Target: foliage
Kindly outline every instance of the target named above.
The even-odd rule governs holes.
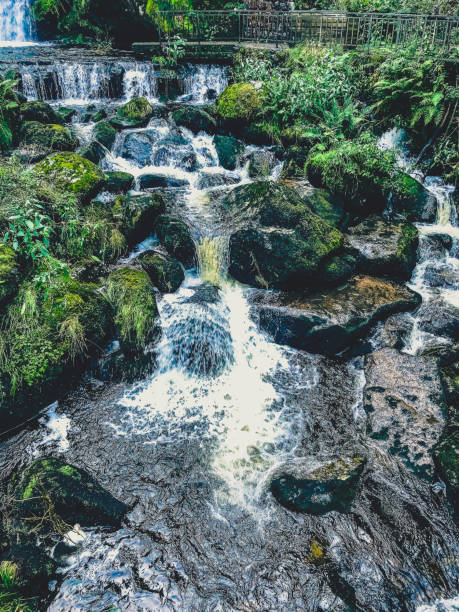
[[[456,0],[296,0],[295,4],[297,9],[305,9],[344,10],[354,12],[382,12],[421,13],[432,14],[436,12],[440,14],[458,14],[458,8]]]
[[[19,105],[15,91],[19,81],[9,76],[11,75],[6,75],[0,82],[0,150],[5,151],[11,147],[13,141],[14,121],[14,112],[18,109]]]
[[[35,606],[32,607],[32,602],[20,598],[16,590],[16,585],[18,570],[18,566],[9,561],[2,561],[0,564],[0,608],[1,612],[32,612]]]
[[[179,35],[173,35],[175,36],[168,37],[164,46],[163,47],[163,55],[154,57],[152,61],[160,66],[161,70],[161,76],[167,78],[173,78],[177,75],[175,72],[178,66],[179,60],[183,58],[185,54],[185,42]]]

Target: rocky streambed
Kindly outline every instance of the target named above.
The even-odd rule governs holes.
[[[24,585],[24,594],[40,595],[40,607],[50,610],[249,610],[266,611],[411,610],[454,596],[458,590],[456,509],[457,303],[457,224],[450,191],[443,184],[406,178],[411,188],[391,216],[383,199],[373,199],[366,209],[322,189],[319,172],[310,172],[310,182],[291,180],[285,151],[253,144],[248,133],[223,123],[209,101],[226,86],[226,70],[203,66],[186,74],[189,91],[180,92],[166,104],[159,104],[152,81],[135,76],[109,103],[96,84],[83,71],[80,85],[63,70],[68,96],[53,88],[53,105],[31,101],[21,104],[23,126],[17,152],[43,177],[75,193],[86,220],[95,218],[109,239],[106,258],[100,260],[96,235],[73,266],[76,284],[43,305],[57,320],[71,302],[97,348],[83,364],[51,372],[53,384],[28,391],[20,407],[7,402],[8,430],[59,396],[40,418],[3,437],[0,447],[0,470],[5,501],[2,559],[11,559],[36,581]],[[121,66],[121,86],[139,68]],[[19,548],[10,539],[11,529],[16,534]],[[29,534],[30,517],[38,528]]]

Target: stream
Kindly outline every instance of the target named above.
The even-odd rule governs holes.
[[[69,548],[53,551],[62,564],[58,581],[49,585],[54,594],[48,612],[88,611],[263,612],[375,610],[424,612],[459,609],[457,561],[459,553],[457,535],[445,501],[428,480],[419,479],[367,433],[363,394],[366,379],[363,356],[335,360],[276,344],[259,328],[248,299],[251,290],[227,277],[228,242],[239,221],[222,211],[221,200],[233,187],[250,182],[248,163],[259,154],[268,157],[271,181],[278,179],[282,166],[272,150],[247,145],[234,172],[220,167],[212,136],[175,126],[166,107],[158,102],[159,82],[151,63],[139,61],[128,54],[91,58],[86,51],[47,47],[21,49],[14,56],[25,96],[78,109],[73,127],[82,142],[90,140],[92,125],[81,120],[88,103],[105,108],[141,95],[148,98],[159,111],[146,128],[119,131],[114,147],[100,163],[104,170],[123,170],[135,175],[134,193],[144,193],[142,177],[154,174],[169,180],[170,210],[188,223],[198,248],[198,268],[189,271],[178,292],[157,297],[163,336],[147,355],[151,373],[123,383],[103,376],[96,365],[69,397],[53,405],[37,424],[0,443],[0,472],[8,474],[42,455],[56,455],[91,472],[101,484],[132,508],[118,531],[76,528],[68,537]],[[369,466],[350,514],[331,512],[322,516],[293,513],[278,504],[269,491],[270,482],[290,466],[365,448]],[[459,307],[458,223],[452,200],[452,188],[433,176],[422,179],[438,200],[436,223],[418,225],[421,234],[417,265],[408,285],[423,296],[423,305],[438,299]],[[214,99],[228,85],[229,69],[214,65],[183,66],[184,86],[178,100],[190,104],[202,104]],[[415,358],[428,346],[449,341],[426,331],[416,313],[405,316],[408,327],[403,352]],[[12,20],[0,29],[0,39],[27,42],[31,32],[18,28],[26,2],[0,1],[0,15],[13,3]],[[121,261],[132,263],[141,252],[159,247],[154,233]],[[311,563],[311,542],[318,541],[327,549],[325,563]],[[380,146],[398,147],[399,134],[388,133]],[[429,237],[443,235],[446,248],[435,249]],[[105,360],[117,350],[116,341],[106,347]],[[375,332],[374,348],[385,346]],[[0,62],[11,62],[11,56],[4,52]]]

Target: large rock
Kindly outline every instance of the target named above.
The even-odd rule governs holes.
[[[120,108],[117,114],[118,118],[125,122],[132,127],[140,127],[145,126],[153,115],[153,108],[146,98],[135,98]]]
[[[61,115],[54,110],[50,105],[42,101],[30,101],[21,105],[20,110],[21,122],[28,122],[26,121],[38,122],[46,124],[63,124],[64,120]]]
[[[147,251],[138,257],[144,270],[146,271],[154,285],[163,293],[171,293],[176,291],[183,282],[185,277],[183,269],[179,262],[176,260],[156,252]]]
[[[229,216],[243,227],[230,237],[230,274],[239,281],[261,287],[293,288],[306,286],[315,280],[326,280],[320,266],[343,245],[343,237],[340,231],[332,227],[311,211],[308,205],[296,192],[285,185],[266,181],[254,183],[235,188],[224,200],[223,206]]]
[[[259,149],[250,153],[248,157],[248,173],[250,178],[255,179],[264,179],[270,176],[272,170],[276,163],[276,157],[273,151],[265,149]]]
[[[424,302],[416,314],[417,323],[420,330],[438,336],[448,338],[454,341],[459,341],[459,308],[453,304],[439,297],[435,299],[429,300]]]
[[[447,486],[447,493],[450,500],[456,513],[459,514],[459,429],[456,428],[443,438],[435,449],[434,456],[435,463],[440,474]]]
[[[362,276],[356,276],[343,286],[318,292],[302,293],[282,293],[254,291],[250,298],[250,302],[258,315],[260,327],[271,335],[275,342],[326,355],[335,355],[348,348],[374,324],[394,313],[412,310],[421,303],[421,297],[406,287],[391,281]]]
[[[114,193],[125,193],[131,189],[133,185],[135,180],[134,176],[128,173],[122,171],[106,172],[105,175],[105,190]]]
[[[44,124],[34,121],[28,121],[22,126],[20,136],[21,156],[25,155],[32,161],[39,159],[51,153],[58,151],[73,151],[78,147],[79,143],[78,139],[72,134],[68,128],[58,124]]]
[[[166,205],[163,196],[159,192],[146,196],[121,196],[116,199],[112,209],[113,216],[118,221],[121,231],[126,238],[129,244],[133,245],[141,241],[153,233],[156,219],[165,212]]]
[[[4,244],[0,244],[0,307],[10,300],[15,294],[18,288],[19,274],[19,269],[15,253],[10,247]]]
[[[220,96],[217,103],[217,110],[221,118],[240,127],[251,120],[262,109],[262,97],[252,84],[246,83],[236,83],[227,87]]]
[[[195,265],[196,255],[196,247],[188,227],[184,222],[177,218],[170,215],[162,215],[157,219],[156,230],[157,234],[160,241],[170,255],[182,263],[186,268],[190,268]]]
[[[215,133],[216,129],[216,122],[214,118],[204,110],[196,106],[187,105],[172,112],[172,117],[176,125],[185,127],[196,134],[202,131],[209,133]]]
[[[360,476],[365,464],[365,458],[359,454],[349,457],[340,457],[331,461],[303,460],[289,467],[288,472],[281,474],[272,481],[270,488],[274,496],[280,504],[293,511],[321,515],[331,511],[348,512],[356,495]]]
[[[418,230],[414,225],[404,222],[388,222],[380,217],[372,216],[356,226],[349,229],[347,236],[351,251],[357,258],[359,271],[378,276],[387,276],[405,279],[409,279],[416,264],[416,258],[418,243]]]
[[[45,181],[51,182],[59,189],[66,191],[75,196],[77,200],[80,204],[85,204],[100,191],[104,184],[105,180],[104,174],[100,168],[90,161],[74,153],[68,152],[56,153],[47,157],[36,165],[32,171]]]
[[[41,548],[30,542],[23,542],[17,543],[13,542],[6,552],[0,556],[0,563],[6,563],[10,565],[16,573],[13,582],[13,588],[16,593],[18,592],[23,596],[28,597],[47,596],[49,592],[48,587],[50,580],[54,577],[57,567],[57,563]],[[0,603],[1,609],[7,612],[11,610],[24,611],[31,610],[28,606],[23,608],[21,604],[16,607],[9,607],[5,601],[5,608],[1,597],[4,591],[0,585]]]
[[[162,174],[152,174],[148,173],[140,176],[139,181],[140,190],[154,189],[175,188],[186,188],[189,186],[189,182],[185,179],[173,176]]]
[[[435,196],[418,181],[407,174],[402,174],[399,178],[396,190],[393,199],[394,210],[410,221],[415,221],[432,222],[435,220],[437,204]]]
[[[15,498],[22,501],[17,506],[19,519],[27,520],[28,517],[41,517],[46,514],[49,501],[58,516],[72,526],[76,523],[85,526],[107,525],[117,527],[129,507],[116,499],[85,471],[70,465],[60,459],[50,457],[38,459],[25,469],[15,490]]]
[[[142,352],[148,344],[156,338],[158,331],[158,310],[153,286],[148,275],[144,270],[127,266],[125,266],[114,271],[108,278],[108,293],[109,299],[113,306],[115,315],[115,324],[121,347],[125,353],[133,353]]]
[[[116,130],[112,127],[110,123],[106,122],[98,122],[94,129],[94,138],[107,149],[111,150],[115,142],[116,136]]]
[[[365,359],[365,369],[364,408],[367,414],[367,433],[390,453],[399,456],[408,468],[420,476],[431,477],[433,472],[432,453],[443,429],[444,396],[436,358],[409,355],[390,348],[386,348],[367,355]]]
[[[345,209],[344,203],[342,199],[324,189],[314,188],[304,183],[294,183],[293,186],[298,193],[308,204],[312,211],[328,223],[342,231],[347,227],[351,219],[351,215]]]
[[[218,135],[214,135],[214,145],[218,155],[219,163],[221,166],[228,170],[235,170],[240,156],[244,149],[244,145],[238,140],[230,136]]]

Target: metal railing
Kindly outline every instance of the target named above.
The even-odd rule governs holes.
[[[356,13],[321,11],[303,11],[277,12],[229,10],[225,11],[158,11],[153,18],[158,31],[159,41],[171,35],[180,35],[185,41],[197,43],[214,42],[239,42],[262,43],[278,46],[284,44],[292,45],[301,42],[329,45],[337,44],[349,49],[354,48],[374,49],[383,48],[389,49],[412,44],[427,51],[432,49],[441,50],[453,58],[459,59],[459,16],[400,14]]]

